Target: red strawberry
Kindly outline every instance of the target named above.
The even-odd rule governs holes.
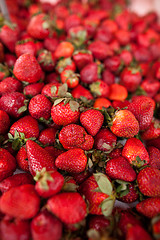
[[[143,132],[141,134],[141,138],[144,140],[151,140],[159,137],[160,135],[160,120],[156,119],[153,119],[153,120],[150,125],[148,129],[147,129]]]
[[[86,204],[85,202],[79,193],[65,192],[67,193],[61,193],[54,196],[49,199],[47,203],[47,207],[49,211],[50,211],[56,216],[63,222],[67,224],[73,224],[77,223],[81,221],[86,217],[87,213]]]
[[[141,193],[145,195],[145,196],[154,197],[160,197],[160,170],[156,169],[152,167],[147,167],[143,169],[139,172],[139,173],[137,177],[138,186]]]
[[[52,107],[51,112],[51,116],[55,124],[56,123],[58,125],[62,125],[64,126],[72,123],[76,123],[78,121],[80,113],[79,110],[79,105],[74,101],[70,101],[69,103],[65,104],[64,105],[64,101],[60,102],[61,103],[56,104],[56,101]]]
[[[9,71],[8,66],[6,66],[0,63],[0,80],[2,80],[7,77],[9,76]]]
[[[152,79],[148,78],[150,79],[147,79],[143,80],[143,81],[140,86],[142,89],[143,90],[145,91],[147,96],[152,98],[158,93],[160,86],[160,82],[158,80]]]
[[[107,58],[108,56],[112,56],[113,53],[109,46],[110,45],[108,45],[104,42],[100,40],[95,40],[97,41],[94,41],[89,45],[88,50],[90,50],[92,53],[94,57],[95,58],[99,60],[103,60]]]
[[[54,83],[50,82],[52,83],[45,84],[41,92],[41,94],[45,95],[47,97],[56,97],[58,96],[58,92],[59,88],[61,85],[61,84],[57,82],[52,82]]]
[[[120,110],[116,112],[112,122],[112,124],[110,128],[113,133],[117,136],[120,137],[131,138],[138,134],[139,130],[139,124],[134,115],[130,111],[126,110]]]
[[[11,77],[8,77],[6,78],[0,82],[0,95],[3,95],[7,93],[14,92],[21,92],[22,90],[22,83],[16,79]]]
[[[17,92],[10,92],[12,93],[8,93],[2,96],[0,100],[0,109],[4,111],[10,116],[14,118],[19,118],[22,114],[28,108],[25,105],[25,99],[26,101],[24,94]]]
[[[30,84],[24,87],[23,90],[24,95],[30,98],[31,98],[41,93],[42,90],[44,86],[44,83],[43,82],[40,82],[36,83]]]
[[[68,151],[61,154],[56,158],[55,164],[58,169],[64,170],[70,173],[79,173],[84,171],[86,167],[87,162],[87,158],[83,150],[79,148],[69,149]]]
[[[42,73],[42,71],[39,64],[34,56],[30,54],[27,53],[22,55],[16,60],[13,70],[13,72],[16,77],[19,81],[25,81],[29,83],[34,83],[40,80]]]
[[[147,149],[147,150],[149,154],[150,161],[149,165],[154,168],[156,168],[160,170],[160,150],[157,148],[153,146],[149,146]]]
[[[105,68],[109,70],[114,73],[118,73],[121,65],[121,60],[119,56],[114,56],[110,57],[106,59],[105,58],[104,64]]]
[[[7,133],[8,130],[10,126],[10,119],[8,115],[5,111],[1,110],[0,111],[0,134],[4,134]]]
[[[152,223],[152,229],[154,237],[158,239],[159,240],[160,228],[160,221],[159,217],[155,216],[157,217],[153,218]]]
[[[19,168],[26,172],[29,172],[29,166],[27,154],[26,147],[24,146],[22,146],[19,150],[16,156],[17,163]]]
[[[103,115],[99,110],[91,109],[81,113],[80,117],[80,121],[83,126],[87,131],[90,135],[95,136],[98,132],[102,126],[104,120],[104,116]]]
[[[46,211],[42,211],[36,216],[32,219],[31,226],[31,230],[32,236],[34,240],[46,240],[52,237],[52,239],[56,240],[60,240],[62,236],[62,223],[54,216],[50,213]]]
[[[54,67],[55,67],[55,63],[54,54],[51,52],[45,49],[42,49],[39,53],[37,59],[43,71],[45,71],[49,72],[53,71]]]
[[[49,36],[45,38],[43,44],[44,44],[44,48],[48,50],[49,51],[54,52],[56,48],[57,47],[59,42],[57,38],[52,36],[51,37]]]
[[[132,112],[138,121],[139,123],[140,131],[145,130],[150,126],[153,117],[153,113],[155,105],[154,101],[150,98],[145,96],[138,96],[134,98],[133,98],[131,103],[128,106],[128,110]]]
[[[95,134],[94,141],[95,139],[94,144],[94,146],[95,148],[100,150],[103,151],[111,151],[115,146],[117,142],[117,137],[107,128],[102,128],[97,134],[96,136]]]
[[[74,49],[74,48],[73,44],[67,41],[63,41],[59,43],[54,53],[55,58],[58,59],[62,57],[63,57],[67,58],[72,56]]]
[[[33,40],[28,38],[29,39],[21,40],[16,42],[15,51],[17,57],[21,56],[22,55],[27,53],[35,56],[36,54],[36,48],[35,44]]]
[[[89,213],[92,214],[108,216],[112,213],[113,205],[114,207],[115,198],[112,185],[108,177],[105,175],[101,173],[96,173],[85,180],[80,186],[79,190],[81,194],[85,196],[86,199],[89,203]]]
[[[48,98],[42,94],[39,94],[35,96],[30,100],[29,105],[29,112],[33,118],[37,119],[41,119],[40,118],[48,120],[49,119],[51,114],[51,110],[52,104]]]
[[[63,154],[64,150],[58,149],[53,146],[46,146],[45,149],[55,160],[62,152]]]
[[[65,70],[72,70],[74,73],[76,69],[76,66],[73,60],[69,57],[70,58],[64,58],[59,60],[56,66],[56,69],[59,74],[63,72]]]
[[[121,62],[122,60],[127,67],[132,61],[133,59],[132,53],[130,51],[126,50],[122,50],[120,54],[120,55]]]
[[[29,169],[32,175],[35,175],[37,171],[41,171],[42,169],[42,168],[46,167],[46,171],[55,170],[54,162],[54,158],[44,149],[38,145],[38,144],[31,140],[28,140],[26,143],[27,154],[29,165]]]
[[[33,183],[33,179],[31,175],[28,173],[20,173],[16,174],[4,179],[4,180],[0,182],[0,191],[3,193],[14,187],[26,184],[31,184]]]
[[[28,219],[32,218],[38,213],[40,205],[40,199],[37,194],[34,188],[34,185],[26,184],[27,185],[23,185],[12,188],[3,194],[0,199],[0,208],[2,212],[16,218],[23,219]],[[28,206],[28,198],[30,203]]]
[[[113,73],[110,73],[112,72],[107,69],[105,69],[102,73],[102,79],[106,84],[110,85],[114,83],[115,83],[115,75],[114,77]]]
[[[39,134],[39,128],[37,120],[33,118],[29,115],[27,115],[23,117],[14,122],[11,126],[9,131],[13,136],[15,135],[15,131],[17,131],[19,133],[24,133],[26,139],[27,138],[38,138]]]
[[[108,84],[101,80],[96,80],[98,81],[94,82],[89,86],[90,88],[91,93],[96,97],[106,97],[106,98],[108,97],[110,88],[109,88]]]
[[[5,149],[1,148],[0,149],[0,181],[1,181],[6,178],[12,175],[13,173],[16,169],[16,161],[14,157],[12,156],[10,152]]]
[[[63,127],[59,134],[59,140],[61,144],[62,144],[65,149],[77,148],[81,148],[84,150],[88,150],[92,149],[94,141],[93,137],[92,136],[87,134],[84,128],[78,125],[74,124],[70,124],[64,127]]]
[[[62,71],[60,75],[61,81],[63,83],[67,83],[68,87],[71,88],[75,88],[79,83],[79,79],[78,74],[77,74],[73,71],[69,69],[66,69]]]
[[[45,128],[47,129],[43,129],[40,133],[38,140],[44,145],[54,145],[55,141],[56,134],[57,130],[54,128]]]
[[[150,140],[146,141],[147,146],[153,146],[159,149],[160,149],[160,137]]]
[[[98,231],[100,231],[109,227],[110,225],[110,220],[104,216],[102,215],[91,215],[89,221],[89,229],[94,229]]]
[[[5,216],[1,222],[0,225],[0,229],[2,240],[18,240],[16,239],[22,240],[20,239],[29,240],[31,237],[30,226],[30,222],[26,220],[22,220],[17,218],[15,219],[10,218],[12,217],[6,216]]]
[[[75,63],[79,70],[80,70],[86,66],[88,64],[92,63],[93,61],[93,57],[91,53],[86,51],[76,51],[73,55],[73,59]]]
[[[82,97],[84,97],[88,99],[89,100],[93,99],[93,97],[89,90],[83,87],[82,85],[78,84],[78,86],[73,89],[71,93],[73,94],[71,95],[75,98],[79,98],[78,99]]]
[[[85,65],[80,72],[80,77],[82,82],[89,84],[91,84],[91,83],[96,81],[97,79],[98,81],[98,67],[96,63],[90,63],[86,65]]]
[[[129,227],[127,232],[126,239],[127,240],[135,240],[139,239],[144,240],[152,240],[152,239],[148,232],[143,228],[139,225],[135,225],[130,227]]]
[[[106,168],[106,172],[107,176],[108,176],[112,179],[119,179],[124,181],[131,182],[135,180],[136,178],[136,173],[129,163],[124,157],[120,156],[121,157],[113,158],[107,162]]]
[[[36,181],[35,189],[39,195],[40,196],[44,198],[48,198],[56,194],[61,190],[64,183],[64,178],[59,172],[55,171],[48,171],[48,173],[44,167],[40,172],[37,172],[35,177],[34,178]]]
[[[16,57],[15,55],[8,53],[6,53],[5,56],[5,60],[4,60],[7,66],[9,67],[13,67],[15,63],[17,58]]]
[[[131,164],[136,166],[140,166],[148,164],[150,160],[149,157],[148,153],[145,147],[141,141],[139,139],[135,138],[131,138],[127,140],[123,148],[122,152],[122,156],[126,158],[129,162]]]
[[[126,184],[127,186],[125,190],[121,190],[120,192],[118,191],[117,199],[120,201],[124,202],[125,203],[130,203],[134,202],[138,199],[139,195],[133,183],[128,183],[130,184]],[[121,186],[123,186],[124,188],[123,182]]]
[[[143,215],[149,218],[152,218],[158,215],[160,211],[160,197],[154,197],[156,198],[150,197],[152,198],[148,198],[140,202],[136,205],[136,210]]]
[[[70,14],[72,15],[67,16],[65,20],[65,28],[66,32],[68,32],[70,28],[81,25],[81,19],[78,15],[74,14]]]

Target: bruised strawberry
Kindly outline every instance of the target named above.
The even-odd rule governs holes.
[[[64,183],[64,178],[59,172],[55,171],[46,171],[46,170],[44,167],[40,172],[36,172],[36,176],[34,178],[35,182],[36,180],[35,190],[37,191],[38,195],[44,198],[48,198],[56,194],[61,190]]]
[[[80,117],[80,121],[82,125],[87,131],[90,135],[95,136],[98,132],[102,126],[104,119],[104,117],[102,113],[98,110],[94,109],[91,109],[81,113]]]
[[[116,136],[121,137],[131,138],[138,134],[139,130],[139,124],[134,115],[130,111],[126,110],[120,110],[116,112],[112,122],[112,124],[110,128],[111,130]]]
[[[44,86],[44,83],[43,82],[40,82],[36,83],[30,84],[24,87],[23,90],[24,95],[30,98],[31,98],[41,93],[42,90]]]
[[[31,230],[32,236],[34,240],[45,240],[51,237],[51,235],[54,240],[60,240],[62,235],[62,224],[59,219],[58,219],[50,213],[47,211],[42,211],[36,216],[32,219],[31,224]]]
[[[32,218],[38,213],[40,205],[40,199],[37,194],[34,188],[34,185],[26,184],[27,185],[23,185],[12,188],[3,194],[0,199],[0,210],[4,213],[16,218],[23,219],[30,219]],[[28,199],[29,199],[30,203],[28,206]],[[27,205],[28,207],[26,208]]]
[[[81,99],[79,98],[84,97],[89,100],[93,99],[93,97],[89,90],[83,87],[83,86],[79,84],[71,91],[73,92],[71,92],[73,97],[76,98]]]
[[[149,165],[154,168],[156,168],[160,170],[160,150],[157,148],[153,146],[149,146],[147,149],[149,155],[150,161]]]
[[[4,79],[0,82],[0,95],[3,95],[7,93],[14,92],[21,92],[22,90],[22,83],[16,79],[11,77],[8,77]]]
[[[87,163],[87,158],[83,150],[79,148],[69,149],[68,151],[61,154],[56,158],[55,165],[58,169],[64,170],[70,173],[79,173],[84,171],[86,167]]]
[[[107,58],[108,56],[112,56],[112,54],[113,54],[111,49],[110,49],[109,45],[108,45],[104,42],[100,40],[96,40],[94,41],[89,45],[88,50],[90,50],[92,53],[94,57],[95,58],[99,60],[103,60]]]
[[[31,175],[28,173],[19,173],[17,174],[16,174],[4,179],[4,180],[0,182],[0,191],[3,193],[14,187],[26,184],[32,184],[33,182],[33,180],[32,175]]]
[[[88,64],[82,68],[82,70],[80,72],[80,77],[82,82],[89,84],[91,84],[91,83],[96,81],[97,79],[98,81],[98,67],[96,63],[90,63]]]
[[[63,222],[67,224],[73,224],[77,223],[81,221],[86,217],[87,213],[86,204],[85,202],[79,193],[65,192],[67,193],[61,193],[54,196],[49,199],[47,203],[47,207],[49,211],[50,211],[56,216]]]
[[[38,140],[44,145],[54,145],[55,141],[56,134],[57,130],[54,128],[45,128],[47,129],[43,129],[40,133]]]
[[[136,210],[143,215],[149,218],[152,218],[158,215],[160,211],[160,197],[150,197],[152,198],[148,198],[140,202],[136,205]]]
[[[8,130],[10,126],[10,120],[9,116],[5,111],[1,110],[0,111],[0,135],[3,134],[7,133]]]
[[[24,81],[30,83],[34,83],[41,79],[42,71],[39,64],[34,56],[30,54],[27,53],[22,55],[16,60],[13,70],[13,72],[16,77],[19,81]]]
[[[127,140],[123,148],[122,152],[122,156],[126,158],[129,162],[129,163],[138,167],[144,165],[149,164],[149,160],[150,161],[148,153],[145,147],[141,141],[139,139],[135,138],[131,138]]]
[[[31,140],[27,140],[26,144],[27,154],[29,165],[29,169],[32,175],[35,175],[37,171],[41,171],[43,167],[47,167],[46,168],[47,171],[51,170],[55,170],[54,162],[54,158],[44,149],[41,147],[35,142]]]
[[[143,169],[142,169],[139,173],[137,177],[137,181],[139,189],[142,194],[146,196],[153,197],[160,197],[160,183],[159,185],[160,179],[160,170],[156,169],[152,167],[147,167]]]

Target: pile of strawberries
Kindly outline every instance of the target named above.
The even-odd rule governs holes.
[[[160,26],[156,13],[150,13],[142,17],[128,10],[124,0],[111,1],[107,0],[73,1],[61,1],[55,5],[25,0],[7,0],[11,23],[0,15],[0,240],[127,240],[143,240],[160,239]]]

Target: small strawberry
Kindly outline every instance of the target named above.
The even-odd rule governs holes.
[[[28,184],[24,185],[23,185],[12,188],[3,194],[0,199],[0,208],[2,212],[16,218],[23,219],[28,219],[32,218],[38,213],[40,205],[40,199],[37,194],[34,188],[34,185]],[[28,204],[28,198],[30,203],[28,206]],[[26,208],[27,205],[28,207]]]
[[[81,81],[85,83],[90,84],[98,80],[98,66],[97,64],[93,62],[94,63],[90,63],[86,65],[81,69],[80,74]]]
[[[13,173],[16,169],[16,161],[14,157],[12,156],[10,152],[5,149],[1,148],[0,149],[0,181],[1,181],[6,178],[12,175]]]
[[[68,87],[71,88],[75,88],[79,83],[79,79],[78,74],[77,74],[73,71],[69,69],[66,69],[62,71],[60,75],[61,81],[63,83],[67,83]]]
[[[0,135],[3,134],[7,133],[8,130],[10,126],[10,120],[9,116],[5,111],[1,110],[0,111]]]
[[[80,121],[82,125],[87,131],[90,135],[95,136],[99,131],[102,126],[104,119],[104,117],[102,113],[98,110],[94,109],[89,109],[91,110],[86,110],[86,111],[81,113],[80,117]]]
[[[58,92],[59,88],[61,85],[61,84],[57,82],[52,82],[54,83],[50,82],[52,83],[45,84],[41,92],[41,94],[45,95],[47,97],[58,97]]]
[[[107,176],[108,176],[112,179],[119,179],[124,181],[131,182],[135,180],[136,178],[136,173],[129,163],[124,157],[120,156],[120,157],[110,159],[107,163],[106,168],[106,172]]]
[[[42,73],[42,71],[39,64],[34,56],[30,54],[27,53],[22,55],[16,60],[13,70],[13,72],[16,77],[19,81],[24,81],[30,83],[34,83],[40,80]]]
[[[96,109],[102,110],[103,108],[107,108],[112,105],[110,101],[106,98],[102,97],[97,97],[99,98],[96,98],[94,102],[93,107]]]
[[[144,228],[139,225],[132,225],[132,226],[128,228],[127,234],[126,236],[126,240],[135,240],[139,239],[144,240],[152,240],[152,238],[149,234]]]
[[[74,45],[73,47],[72,43],[65,41],[63,41],[59,43],[54,53],[55,58],[58,59],[62,57],[63,57],[67,58],[72,56],[74,49]]]
[[[46,170],[44,167],[40,172],[36,172],[36,176],[34,178],[35,182],[36,180],[35,190],[37,191],[38,195],[44,198],[48,198],[58,193],[62,189],[64,182],[64,178],[59,172],[55,171],[46,171]]]
[[[55,170],[54,162],[54,158],[44,149],[38,145],[38,144],[31,140],[27,140],[26,145],[27,154],[29,165],[29,169],[32,175],[35,175],[37,171],[41,171],[43,167],[46,167],[46,171]]]
[[[51,52],[45,49],[44,49],[40,50],[40,51],[38,55],[37,60],[41,67],[43,71],[48,72],[54,71],[53,70],[55,66],[55,61],[54,54]]]
[[[137,181],[139,189],[142,194],[146,196],[153,197],[160,197],[160,170],[156,169],[152,167],[147,167],[143,169],[139,172],[139,173],[137,177]]]
[[[68,58],[64,58],[59,60],[56,66],[56,70],[59,74],[63,72],[65,70],[72,70],[74,73],[76,69],[76,66],[73,60],[69,57]]]
[[[19,168],[26,172],[29,172],[29,166],[27,154],[26,147],[24,146],[22,146],[19,150],[16,156],[16,160],[18,165],[18,169]]]
[[[136,201],[138,199],[139,195],[133,183],[126,184],[125,182],[120,184],[121,190],[120,188],[117,192],[117,199],[122,202],[127,203],[132,203]]]
[[[64,150],[58,149],[53,146],[46,146],[44,149],[55,159],[62,153],[64,152]]]
[[[80,186],[79,190],[81,194],[85,196],[86,199],[89,203],[89,213],[92,214],[108,216],[112,213],[113,208],[115,200],[115,198],[112,185],[108,177],[105,175],[101,173],[98,173],[94,174],[85,180]]]
[[[67,224],[73,224],[77,223],[81,221],[86,217],[87,213],[86,204],[85,202],[79,193],[65,192],[67,193],[61,193],[54,196],[49,199],[47,203],[47,207],[49,211],[50,211],[56,216],[63,222]]]
[[[149,140],[157,138],[160,136],[160,120],[158,119],[153,119],[148,129],[147,129],[141,133],[141,138],[144,140]]]
[[[43,129],[40,133],[38,140],[44,145],[54,145],[55,141],[56,134],[57,130],[54,128],[47,128]]]
[[[152,218],[158,215],[160,211],[160,197],[150,197],[152,198],[148,198],[140,202],[136,205],[136,210],[143,215],[149,218]]]
[[[86,66],[88,64],[92,63],[93,61],[93,57],[90,51],[82,50],[78,51],[75,51],[73,55],[73,59],[78,69],[80,70]]]
[[[94,141],[93,137],[92,136],[87,134],[84,128],[78,125],[74,124],[70,124],[68,125],[63,127],[59,134],[59,140],[61,144],[62,144],[65,149],[77,148],[81,148],[84,150],[88,150],[92,149]]]
[[[62,224],[59,219],[58,219],[50,213],[47,211],[42,211],[36,216],[32,219],[31,224],[31,230],[32,236],[34,240],[46,240],[52,237],[52,239],[56,240],[60,240],[62,236]]]
[[[58,169],[64,170],[70,173],[79,173],[84,171],[86,167],[87,163],[87,158],[83,150],[79,148],[69,149],[68,151],[61,154],[56,158],[55,164]]]
[[[0,95],[3,95],[7,93],[14,92],[22,92],[22,83],[16,79],[11,77],[8,77],[4,79],[0,82]]]
[[[137,167],[140,166],[144,165],[149,164],[149,160],[150,161],[148,153],[145,147],[141,141],[139,139],[135,138],[131,138],[127,140],[123,148],[122,152],[122,156],[126,158],[130,164],[137,166]]]
[[[114,83],[110,85],[110,90],[108,98],[110,100],[118,100],[122,101],[126,100],[127,96],[128,96],[128,92],[126,88],[123,86],[119,84],[115,83]]]
[[[4,179],[4,180],[0,182],[0,191],[3,193],[14,187],[26,184],[32,184],[33,182],[33,180],[32,175],[31,175],[28,173],[19,173],[17,174],[16,174]]]
[[[70,14],[70,15],[66,17],[65,22],[65,28],[66,32],[68,32],[70,28],[81,25],[81,19],[78,15],[74,14]]]
[[[95,58],[99,60],[103,60],[107,58],[108,56],[112,56],[113,53],[109,46],[110,45],[108,45],[104,42],[100,40],[96,40],[94,41],[89,45],[88,50],[90,50],[92,53],[94,57]]]
[[[94,82],[89,86],[90,88],[91,93],[96,97],[105,97],[107,98],[109,94],[109,86],[105,82],[101,80],[96,80],[98,81]]]
[[[40,118],[48,120],[49,119],[51,114],[51,110],[52,104],[48,98],[42,94],[39,94],[35,96],[30,100],[29,105],[29,112],[33,118],[37,119],[41,119]]]
[[[160,170],[160,150],[157,148],[153,146],[149,146],[147,149],[149,155],[150,161],[149,165],[152,167]]]
[[[83,87],[83,86],[79,84],[71,91],[73,92],[71,92],[73,97],[76,98],[81,99],[79,98],[84,97],[89,100],[93,99],[93,97],[89,90]]]
[[[30,84],[24,87],[23,90],[24,95],[28,97],[29,98],[31,98],[41,93],[42,90],[44,86],[44,83],[43,82],[40,82],[36,83]]]
[[[112,124],[110,128],[111,130],[116,136],[120,137],[131,138],[138,134],[139,130],[139,124],[135,117],[131,112],[125,109],[124,110],[120,110],[116,112],[115,111],[115,115],[113,119]]]

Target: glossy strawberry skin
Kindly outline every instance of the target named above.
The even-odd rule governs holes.
[[[58,169],[64,170],[70,173],[79,173],[84,171],[87,163],[87,159],[86,155],[85,155],[83,150],[79,148],[69,149],[68,151],[61,154],[56,158],[55,165]]]
[[[134,183],[130,183],[132,184],[129,184],[128,188],[129,190],[129,192],[125,195],[121,197],[117,197],[118,200],[123,202],[126,203],[132,203],[136,201],[137,200],[138,200],[139,195],[137,190],[136,189],[134,185]]]
[[[31,224],[31,228],[32,236],[34,240],[45,240],[51,237],[55,239],[56,240],[60,240],[62,235],[62,223],[57,218],[47,211],[43,211],[38,214],[38,215],[33,218]]]
[[[0,199],[0,208],[2,212],[16,218],[25,219],[29,219],[33,217],[38,213],[40,205],[40,200],[34,189],[34,186],[29,184],[25,184],[27,185],[23,185],[12,188],[3,194]],[[28,204],[28,199],[30,199],[30,204],[26,209],[26,205]]]
[[[85,202],[79,193],[75,193],[68,192],[64,193],[61,193],[54,196],[48,200],[47,204],[47,208],[56,216],[63,222],[68,224],[72,224],[77,223],[84,219],[87,213],[86,208],[86,204]]]
[[[160,135],[160,121],[158,119],[154,119],[151,123],[148,129],[147,129],[143,132],[141,134],[141,138],[144,140],[150,140],[158,138]]]
[[[37,95],[38,94],[40,94],[44,86],[44,83],[43,82],[40,82],[36,83],[30,84],[24,87],[23,90],[24,95],[28,97],[33,97]]]
[[[136,210],[143,215],[149,218],[152,218],[158,215],[160,211],[160,197],[154,197],[156,198],[151,197],[153,198],[148,198],[140,202],[136,205]]]
[[[154,197],[159,197],[160,195],[160,183],[159,185],[160,179],[160,170],[156,169],[152,167],[147,167],[143,169],[139,172],[139,173],[137,177],[138,186],[141,193],[145,195],[145,196]]]
[[[78,99],[82,97],[84,97],[88,99],[89,100],[93,99],[93,97],[89,90],[85,88],[81,85],[80,84],[72,90],[72,95],[74,98],[78,98]]]
[[[91,109],[81,113],[80,117],[80,121],[82,125],[87,131],[87,132],[93,136],[95,136],[98,132],[102,126],[104,119],[104,118],[103,114],[99,111],[94,109]]]
[[[56,135],[57,130],[54,128],[45,128],[47,129],[43,129],[40,133],[38,140],[44,145],[54,145],[55,141]]]
[[[26,147],[24,146],[22,146],[19,150],[16,155],[16,159],[18,167],[19,168],[24,171],[27,172],[29,172],[29,166],[27,154]]]
[[[4,134],[7,133],[8,130],[10,126],[10,120],[9,116],[5,111],[1,110],[0,111],[0,134]]]
[[[22,92],[22,83],[16,79],[11,77],[6,77],[8,78],[2,79],[4,80],[0,82],[0,95],[3,95],[7,93],[14,92]]]

